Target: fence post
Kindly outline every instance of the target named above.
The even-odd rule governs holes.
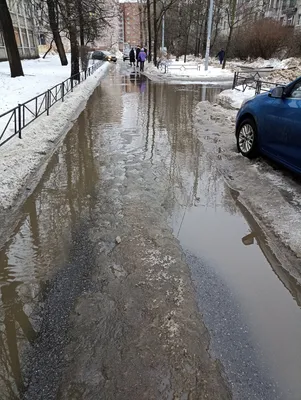
[[[18,104],[18,123],[19,139],[23,138],[22,137],[21,133],[22,129],[22,115],[21,104]]]
[[[261,90],[261,82],[262,81],[258,80],[256,82],[256,89],[255,93],[256,95],[260,94]]]
[[[236,86],[236,79],[237,73],[235,70],[234,75],[234,77],[232,85],[232,90],[234,90]]]
[[[47,90],[46,95],[46,102],[47,116],[49,116],[50,100],[50,92],[51,91]]]
[[[61,86],[61,88],[62,102],[64,102],[64,84],[62,81]]]

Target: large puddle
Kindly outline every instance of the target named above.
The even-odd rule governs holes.
[[[102,181],[101,152],[110,150],[101,136],[115,130],[122,132],[123,138],[133,149],[141,151],[143,160],[147,160],[156,177],[166,183],[166,206],[175,235],[180,241],[190,266],[200,310],[211,333],[211,351],[223,364],[236,399],[281,399],[296,400],[301,398],[301,336],[300,287],[283,269],[267,245],[266,240],[256,223],[225,184],[212,161],[206,157],[194,130],[192,112],[196,103],[202,100],[213,100],[221,89],[189,85],[173,85],[155,84],[134,74],[124,75],[112,72],[95,92],[84,111],[52,159],[39,185],[24,205],[14,228],[0,252],[0,399],[20,399],[26,385],[23,372],[22,356],[31,346],[38,334],[40,321],[38,311],[43,306],[43,297],[47,284],[66,263],[72,243],[72,233],[81,219],[88,214],[93,214],[94,201],[98,201],[93,189]]]

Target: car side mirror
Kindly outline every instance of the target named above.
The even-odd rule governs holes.
[[[271,90],[271,92],[269,94],[270,97],[275,98],[283,98],[285,94],[285,87],[279,86]]]
[[[255,236],[253,232],[251,232],[251,233],[247,235],[242,238],[242,243],[247,246],[250,245],[254,244],[254,238]]]

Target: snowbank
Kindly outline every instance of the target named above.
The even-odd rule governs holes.
[[[242,87],[240,86],[233,90],[231,89],[222,91],[218,96],[218,103],[224,107],[226,108],[235,109],[239,110],[241,106],[243,102],[243,101],[248,100],[254,97],[255,95],[255,89],[251,88],[246,88],[244,92],[242,91]]]
[[[235,111],[226,110],[222,107],[206,102],[199,102],[194,116],[194,120],[198,134],[206,152],[218,165],[228,184],[239,197],[239,201],[250,210],[254,218],[265,233],[270,247],[282,265],[301,282],[301,266],[300,262],[301,252],[301,212],[301,191],[300,184],[293,179],[293,175],[281,168],[277,170],[267,162],[261,159],[250,160],[237,153],[235,143]],[[207,134],[211,130],[215,135]]]
[[[15,138],[0,148],[0,208],[8,209],[19,196],[22,198],[29,184],[31,190],[30,181],[34,173],[38,172],[40,177],[47,160],[51,155],[64,135],[72,125],[72,121],[77,117],[84,107],[88,99],[108,69],[110,64],[105,62],[92,76],[75,88],[74,92],[68,94],[65,99],[64,103],[58,103],[50,110],[50,116],[43,115],[22,131],[23,139]],[[23,78],[22,82],[23,86],[24,96],[26,95],[26,99],[30,98],[25,92],[25,87],[28,87],[27,78]],[[45,89],[35,88],[33,90],[43,91]],[[63,75],[57,78],[60,81]],[[48,80],[47,89],[50,85]],[[30,193],[29,189],[26,193]]]
[[[226,82],[228,83],[233,81],[233,74],[229,69],[222,70],[221,67],[216,67],[210,66],[206,72],[204,68],[204,65],[197,62],[190,61],[186,63],[180,62],[182,61],[169,60],[167,73],[165,73],[163,67],[158,69],[154,65],[150,63],[145,66],[145,75],[152,80],[157,81],[167,81],[171,82],[182,81],[187,81],[199,83],[205,82],[208,83],[217,83]],[[197,67],[199,64],[199,68]]]

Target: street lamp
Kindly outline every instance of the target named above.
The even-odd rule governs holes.
[[[214,0],[210,0],[210,3],[208,17],[208,22],[207,27],[208,25],[207,34],[206,52],[205,55],[205,71],[209,70],[208,69],[209,59],[210,48],[211,34],[212,28],[213,12]]]
[[[162,23],[162,36],[161,51],[163,55],[165,51],[165,49],[164,51],[165,47],[165,0],[163,0],[163,6]]]

